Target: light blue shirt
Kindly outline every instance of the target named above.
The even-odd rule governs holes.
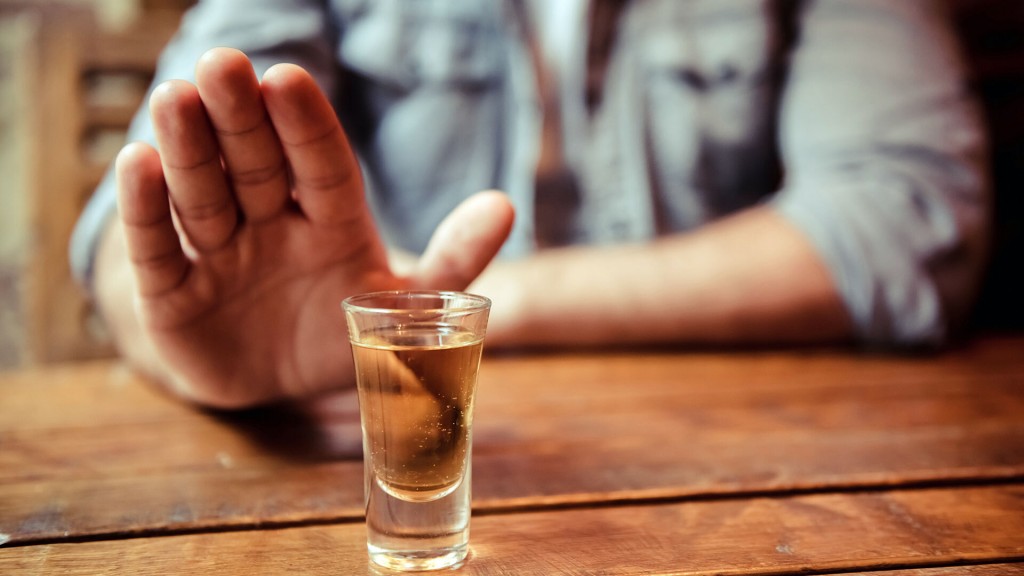
[[[618,18],[601,85],[588,94],[587,19],[567,23],[566,33],[576,38],[558,69],[557,104],[561,163],[555,173],[537,174],[544,105],[531,55],[530,33],[511,0],[332,0],[203,1],[191,12],[161,60],[157,79],[190,78],[198,56],[213,46],[232,46],[248,53],[259,73],[277,62],[293,62],[310,70],[333,100],[361,160],[373,209],[390,244],[420,252],[439,221],[463,198],[481,189],[506,190],[520,216],[502,256],[515,259],[552,245],[639,242],[690,229],[747,206],[768,203],[807,236],[828,267],[864,342],[887,345],[940,343],[968,313],[984,261],[989,194],[985,137],[978,107],[969,91],[958,44],[941,3],[918,0],[821,0],[802,3],[747,0],[650,0],[627,3]],[[97,239],[117,200],[109,175],[85,210],[71,244],[75,273],[87,283]],[[129,138],[153,141],[148,115],[140,110]]]

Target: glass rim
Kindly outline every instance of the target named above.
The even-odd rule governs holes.
[[[342,300],[342,308],[348,312],[387,314],[403,313],[407,312],[449,314],[469,313],[489,309],[492,303],[489,298],[479,295],[466,292],[447,290],[418,290],[393,290],[369,292],[350,296]],[[409,301],[424,300],[431,298],[446,302],[452,302],[458,300],[464,300],[464,305],[445,307],[400,307],[372,305],[366,305],[372,301],[385,298],[405,298]]]

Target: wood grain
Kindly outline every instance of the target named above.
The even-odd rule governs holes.
[[[492,357],[485,361],[477,409],[474,456],[474,507],[480,511],[520,510],[603,502],[694,499],[749,494],[828,491],[897,486],[1004,481],[1024,478],[1024,340],[1003,338],[931,358],[878,357],[840,353],[677,354],[670,353]],[[200,529],[358,520],[362,514],[362,470],[357,407],[351,394],[314,405],[230,414],[205,413],[163,396],[116,363],[100,362],[0,375],[0,530],[17,543],[89,536],[180,532]]]
[[[687,574],[750,575],[859,572],[889,569],[888,576],[967,574],[1018,574],[1024,557],[1024,486],[1007,487],[930,489],[854,494],[827,494],[705,502],[693,502],[486,515],[473,519],[472,559],[456,573],[470,575],[527,574]],[[361,522],[337,525],[45,545],[0,550],[0,574],[146,574],[155,573],[250,574],[371,574],[366,565],[365,530]],[[964,568],[960,564],[1004,563],[1004,573],[993,567]]]

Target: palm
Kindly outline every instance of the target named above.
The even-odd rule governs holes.
[[[366,258],[366,254],[341,231],[317,229],[292,213],[254,229],[241,229],[231,244],[194,262],[186,282],[174,291],[155,298],[143,300],[142,310],[152,338],[169,366],[178,367],[178,377],[186,379],[195,391],[224,403],[235,397],[247,403],[273,398],[281,395],[296,396],[341,384],[336,375],[348,368],[347,335],[339,301],[350,293],[396,287],[398,280],[391,277],[380,259]]]
[[[456,235],[439,232],[441,243],[466,242],[461,251],[435,250],[437,266],[423,265],[418,278],[401,279],[390,273],[385,252],[365,202],[358,166],[331,107],[308,74],[293,66],[274,67],[260,84],[243,54],[221,48],[208,53],[197,68],[197,83],[169,82],[156,89],[150,105],[160,152],[145,145],[129,145],[118,158],[118,185],[121,220],[136,282],[140,323],[176,389],[196,400],[223,406],[242,406],[289,396],[309,394],[352,383],[352,376],[341,299],[353,293],[410,286],[463,288],[491,259],[511,226],[511,211],[500,201],[462,210]],[[499,216],[481,215],[482,208]]]

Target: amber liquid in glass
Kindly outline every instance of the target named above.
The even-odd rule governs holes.
[[[374,480],[387,494],[408,502],[426,502],[436,500],[453,492],[464,478],[469,457],[473,395],[482,348],[480,337],[454,327],[450,331],[432,327],[424,330],[388,328],[375,333],[364,333],[360,343],[353,343],[367,462],[372,467]]]

